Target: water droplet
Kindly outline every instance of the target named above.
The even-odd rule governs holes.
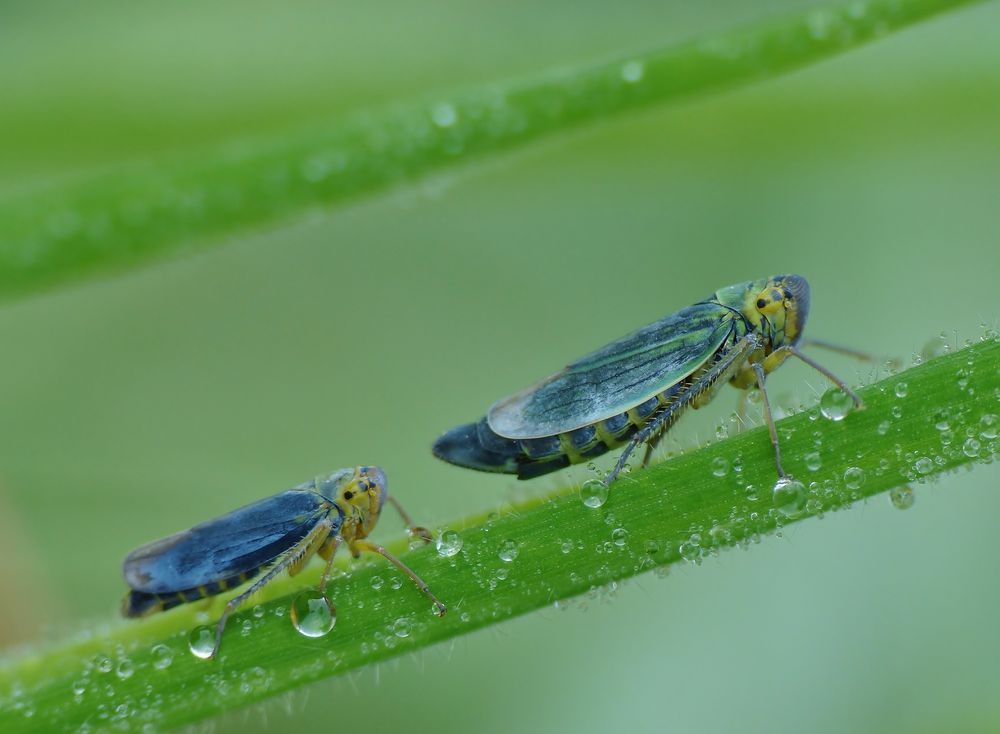
[[[728,473],[730,466],[729,460],[722,456],[718,456],[713,459],[711,463],[711,470],[713,475],[717,477],[723,477]]]
[[[898,405],[893,405],[890,412],[892,416],[897,419],[901,418],[902,414],[902,408]]]
[[[963,453],[970,458],[978,458],[981,448],[981,442],[974,438],[968,438],[963,445]]]
[[[188,640],[189,649],[194,656],[203,659],[208,659],[213,656],[215,648],[215,631],[207,626],[198,626],[191,631]]]
[[[394,635],[399,638],[407,638],[411,633],[412,627],[412,623],[407,617],[401,617],[396,619],[392,626],[392,630]]]
[[[372,577],[370,584],[373,590],[380,591],[383,587],[385,583],[384,578],[378,575]]]
[[[296,630],[304,636],[312,638],[324,636],[332,630],[336,622],[336,611],[333,605],[325,595],[313,589],[300,592],[293,601],[290,610],[291,621]]]
[[[879,423],[877,427],[877,433],[883,436],[887,434],[891,426],[890,422],[886,420]]]
[[[116,673],[119,679],[126,680],[134,674],[135,670],[133,663],[128,659],[124,659],[118,662],[116,669]]]
[[[584,505],[589,508],[595,509],[604,505],[608,498],[609,492],[607,485],[602,481],[598,479],[593,478],[587,480],[581,485],[580,492],[581,499]]]
[[[915,496],[911,487],[905,485],[893,488],[889,493],[891,502],[895,508],[902,510],[909,509],[915,503]]]
[[[173,651],[165,645],[161,644],[156,644],[151,650],[152,666],[157,670],[165,670],[171,666],[173,659]]]
[[[435,125],[444,128],[451,127],[457,122],[458,116],[456,109],[450,103],[439,103],[432,109],[432,118]]]
[[[72,683],[72,690],[73,694],[77,697],[81,697],[87,692],[88,683],[86,679],[78,679]]]
[[[109,673],[113,668],[113,662],[108,656],[100,655],[95,659],[94,663],[97,670],[102,673]]]
[[[804,484],[790,477],[780,478],[773,487],[773,500],[775,508],[786,517],[793,518],[802,514],[805,509],[807,497],[807,491]]]
[[[807,469],[814,472],[819,470],[822,465],[822,459],[819,452],[810,452],[804,457]]]
[[[692,562],[700,562],[701,558],[700,534],[694,532],[689,539],[681,543],[679,547],[679,553],[683,559]]]
[[[644,75],[644,64],[639,61],[634,60],[626,62],[622,67],[621,72],[622,79],[627,83],[633,84],[641,81]]]
[[[980,418],[981,433],[981,437],[985,439],[993,439],[997,438],[1000,431],[1000,418],[995,414],[985,414]]]
[[[612,531],[611,537],[614,544],[619,547],[623,547],[626,545],[628,533],[624,528],[617,528]]]
[[[865,473],[860,467],[850,467],[844,471],[843,476],[846,488],[854,490],[861,487],[865,480]]]
[[[896,384],[894,392],[897,398],[905,398],[908,393],[908,386],[906,382],[900,382]]]
[[[914,463],[914,469],[919,473],[923,475],[929,474],[934,468],[934,463],[929,457],[921,457]]]
[[[842,421],[850,411],[852,403],[851,398],[843,391],[838,388],[830,388],[822,396],[820,402],[820,412],[826,418],[833,421]]]
[[[504,540],[499,547],[499,555],[500,559],[506,562],[512,562],[518,557],[519,551],[518,544],[513,540]]]
[[[438,554],[442,557],[452,557],[459,553],[462,549],[464,542],[459,533],[453,530],[444,530],[438,537],[436,541],[436,547]]]

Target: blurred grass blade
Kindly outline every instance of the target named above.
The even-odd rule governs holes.
[[[57,184],[47,189],[11,194],[0,202],[0,298],[33,292],[59,282],[116,271],[167,253],[198,250],[219,244],[222,238],[317,208],[331,206],[498,150],[509,149],[624,112],[769,77],[832,56],[929,17],[978,0],[851,0],[676,46],[506,84],[493,84],[428,103],[378,111],[318,130],[297,130],[274,140],[255,140],[108,173],[98,179]]]
[[[383,564],[364,567],[334,581],[331,596],[340,613],[335,629],[324,638],[299,637],[287,617],[293,591],[316,581],[320,565],[272,587],[268,601],[231,619],[218,661],[197,660],[188,650],[188,631],[202,622],[194,604],[139,622],[110,626],[85,637],[7,660],[0,668],[0,731],[155,731],[173,728],[250,704],[316,680],[428,646],[659,567],[702,558],[734,546],[747,548],[783,525],[849,507],[870,496],[894,490],[893,503],[906,508],[912,497],[897,490],[903,483],[924,483],[956,467],[1000,459],[1000,340],[991,335],[974,346],[944,356],[859,391],[869,407],[838,422],[825,419],[816,407],[778,422],[786,468],[803,482],[802,492],[772,494],[776,471],[766,429],[759,428],[628,476],[616,483],[602,509],[585,508],[576,489],[566,489],[511,509],[453,525],[439,552],[428,546],[409,553],[407,561],[451,607],[445,619],[434,617],[428,604],[400,574]]]

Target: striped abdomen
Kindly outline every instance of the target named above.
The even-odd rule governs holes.
[[[218,581],[208,583],[195,588],[172,592],[152,593],[134,590],[130,590],[122,604],[122,612],[123,616],[132,618],[145,616],[156,612],[167,610],[182,604],[217,595],[237,587],[256,576],[262,571],[264,567],[260,567],[249,572]]]
[[[670,410],[685,387],[684,383],[674,386],[627,411],[594,424],[552,436],[529,439],[510,439],[493,432],[485,417],[476,423],[465,424],[448,431],[435,442],[433,450],[437,457],[449,462],[477,470],[515,474],[521,479],[529,479],[561,469],[572,464],[584,462],[623,445],[659,410]]]

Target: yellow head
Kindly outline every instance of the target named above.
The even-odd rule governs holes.
[[[801,337],[809,311],[810,303],[810,291],[808,283],[803,277],[796,275],[780,275],[744,284],[739,309],[751,326],[765,337],[769,351],[786,344],[796,344]]]
[[[364,538],[374,529],[378,521],[383,504],[388,494],[386,475],[381,468],[374,466],[360,466],[353,469],[340,470],[321,480],[317,480],[316,485],[323,495],[338,505],[344,515],[341,533],[355,539]]]

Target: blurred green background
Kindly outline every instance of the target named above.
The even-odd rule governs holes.
[[[387,468],[395,493],[421,522],[432,525],[552,487],[567,477],[529,483],[461,471],[433,460],[428,449],[436,434],[593,347],[733,282],[780,272],[804,273],[814,286],[809,334],[886,355],[909,356],[946,331],[952,344],[996,324],[1000,247],[1000,7],[989,4],[941,18],[839,59],[752,88],[631,117],[330,212],[243,236],[216,251],[0,306],[0,626],[4,642],[57,637],[114,616],[123,587],[118,564],[130,548],[342,465],[376,462]],[[611,601],[585,600],[461,638],[455,644],[314,686],[264,708],[272,727],[320,726],[359,731],[746,731],[995,731],[1000,728],[997,556],[998,472],[992,465],[918,489],[916,506],[902,513],[883,500],[794,527],[752,549],[625,584]],[[545,3],[406,2],[6,3],[0,8],[0,193],[237,137],[279,133],[385,102],[633,51],[808,5],[802,2],[559,2]],[[823,385],[807,371],[791,365],[774,376],[776,396],[786,405],[812,400]],[[736,403],[728,390],[710,410],[681,423],[671,447],[695,445]],[[258,711],[223,719],[219,732],[263,730]],[[871,373],[844,358],[823,357],[837,371],[857,381]],[[399,534],[391,519],[379,537]]]

